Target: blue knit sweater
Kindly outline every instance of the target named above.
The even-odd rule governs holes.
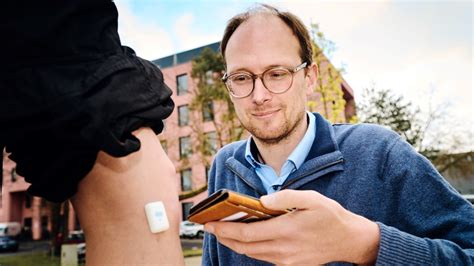
[[[378,223],[382,235],[376,265],[474,265],[474,207],[458,194],[440,175],[428,160],[419,154],[395,133],[379,126],[366,124],[352,125],[332,125],[316,112],[316,137],[308,156],[302,166],[290,175],[281,189],[314,190],[340,203],[343,207]],[[219,151],[213,163],[209,177],[209,195],[223,187],[259,198],[266,193],[259,178],[244,157],[245,141],[239,141],[226,146]],[[213,235],[205,234],[202,265],[269,265],[267,263],[236,253],[219,243]]]

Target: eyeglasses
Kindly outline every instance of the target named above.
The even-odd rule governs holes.
[[[260,78],[265,88],[271,92],[277,94],[285,93],[292,85],[293,79],[293,74],[306,67],[308,62],[304,62],[294,68],[288,68],[280,66],[268,69],[260,74],[255,74],[247,72],[237,72],[229,75],[225,73],[222,79],[231,95],[236,98],[244,98],[250,95],[253,91],[255,87],[255,82],[257,78]]]

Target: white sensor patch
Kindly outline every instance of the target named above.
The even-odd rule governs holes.
[[[169,224],[165,209],[163,202],[159,201],[155,202],[152,202],[145,205],[145,211],[149,226],[151,232],[153,233],[157,233],[165,231],[169,228]]]

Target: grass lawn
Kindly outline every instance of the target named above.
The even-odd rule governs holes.
[[[39,252],[37,253],[24,254],[18,255],[0,256],[0,266],[30,266],[34,265],[43,266],[43,265],[48,266],[60,266],[60,257],[50,257],[49,253]],[[183,251],[184,257],[198,256],[202,255],[202,249],[185,249]]]
[[[41,266],[45,265],[50,266],[60,266],[60,257],[49,257],[49,253],[41,252],[25,254],[18,255],[14,255],[2,256],[0,258],[0,266],[26,266],[37,265]]]

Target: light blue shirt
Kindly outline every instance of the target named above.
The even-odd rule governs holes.
[[[259,176],[268,194],[278,191],[289,175],[296,170],[302,165],[310,150],[316,135],[315,118],[313,114],[307,111],[307,116],[309,119],[308,128],[303,138],[284,163],[279,176],[276,173],[270,166],[261,163],[256,160],[252,154],[251,149],[253,142],[252,137],[249,138],[246,145],[245,158],[252,166],[257,175]]]

